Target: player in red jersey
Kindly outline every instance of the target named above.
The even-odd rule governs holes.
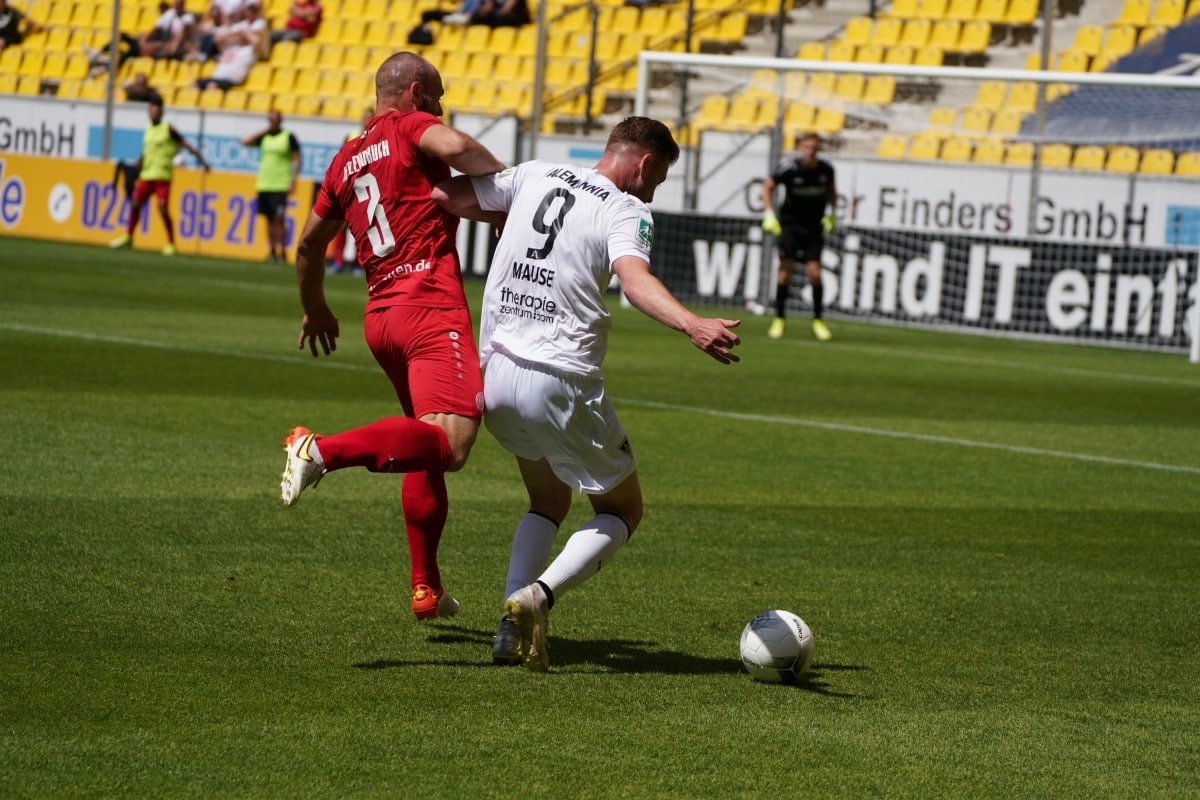
[[[288,456],[281,484],[282,501],[291,506],[305,488],[316,484],[326,472],[359,465],[373,472],[404,472],[402,500],[411,559],[412,609],[417,619],[454,615],[459,604],[442,586],[436,554],[447,516],[448,503],[444,473],[462,468],[474,443],[483,411],[482,382],[455,242],[458,220],[431,201],[432,187],[450,176],[450,167],[473,176],[501,171],[505,166],[478,142],[441,122],[442,77],[431,63],[411,52],[398,52],[387,59],[376,72],[377,112],[361,135],[348,142],[332,161],[299,241],[296,262],[303,319],[297,347],[330,356],[340,335],[338,321],[327,305],[324,290],[324,256],[328,244],[344,223],[355,240],[368,291],[363,330],[372,353],[392,382],[406,416],[385,418],[359,428],[324,437],[297,426],[283,442]]]

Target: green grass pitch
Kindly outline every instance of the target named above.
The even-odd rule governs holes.
[[[6,239],[0,268],[0,797],[825,798],[1176,798],[1200,795],[1200,373],[1184,356],[1025,342],[832,321],[835,341],[818,346],[797,317],[787,340],[766,340],[766,317],[743,320],[742,364],[723,367],[635,311],[614,306],[607,383],[639,458],[648,514],[629,546],[592,581],[563,598],[552,616],[550,675],[490,666],[489,646],[501,606],[511,529],[527,502],[512,461],[484,431],[465,470],[449,477],[452,511],[441,554],[445,580],[464,605],[458,617],[421,624],[411,620],[398,477],[339,471],[286,510],[277,497],[283,435],[296,423],[331,432],[399,412],[361,337],[362,280],[335,275],[327,285],[344,334],[335,358],[315,360],[295,349],[300,314],[292,270],[270,266]],[[807,681],[794,688],[755,683],[740,667],[736,647],[744,623],[770,607],[796,611],[814,628],[817,655]],[[581,498],[566,525],[587,518]]]

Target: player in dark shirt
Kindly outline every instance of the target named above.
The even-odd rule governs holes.
[[[820,262],[825,233],[832,232],[836,221],[832,211],[836,203],[835,173],[832,164],[817,157],[820,147],[819,136],[807,133],[798,142],[798,157],[783,160],[764,182],[762,189],[763,214],[762,229],[776,238],[779,260],[775,306],[776,316],[768,329],[768,337],[775,339],[783,338],[786,328],[785,315],[793,271],[796,261],[803,261],[812,290],[813,311],[812,332],[817,341],[827,341],[833,337],[822,319],[823,307],[823,291]],[[778,216],[774,210],[774,194],[777,186],[783,186],[786,192]]]

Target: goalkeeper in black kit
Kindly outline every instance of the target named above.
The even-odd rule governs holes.
[[[813,313],[812,334],[819,341],[829,341],[833,336],[823,321],[823,289],[820,260],[824,242],[824,234],[834,231],[836,220],[833,210],[836,206],[835,172],[832,164],[817,157],[820,147],[820,138],[814,134],[805,134],[798,143],[798,156],[783,160],[764,182],[762,189],[763,216],[762,229],[776,238],[779,260],[775,306],[776,316],[768,328],[768,338],[781,339],[786,331],[786,310],[793,271],[797,261],[803,261],[812,290]],[[778,214],[774,211],[774,194],[777,186],[783,186],[785,191],[783,202]]]

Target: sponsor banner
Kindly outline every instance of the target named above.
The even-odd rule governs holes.
[[[826,308],[835,313],[912,324],[944,326],[1167,349],[1187,347],[1200,289],[1197,250],[1051,243],[1038,241],[894,232],[849,228],[827,239],[822,258]],[[773,253],[764,260],[762,235],[756,220],[656,213],[655,271],[676,296],[686,301],[735,305],[769,303],[775,269]],[[792,296],[797,311],[809,308],[811,297],[808,287]]]
[[[132,208],[123,186],[114,184],[114,165],[97,162],[0,155],[0,233],[70,242],[105,244],[124,232]],[[176,168],[168,206],[175,225],[178,252],[261,261],[268,251],[265,222],[257,213],[257,194],[252,176]],[[154,198],[144,208],[133,242],[137,249],[162,249],[167,240]],[[312,205],[314,184],[303,182],[289,202],[287,229],[289,252],[293,252],[295,240]]]
[[[1045,170],[1038,175],[1036,200],[1031,203],[1032,173],[1027,170],[973,165],[841,159],[833,152],[822,155],[835,166],[839,221],[860,228],[1105,245],[1119,244],[1153,247],[1200,247],[1200,205],[1194,179]],[[696,211],[724,216],[761,214],[761,186],[772,166],[769,161],[770,137],[705,132],[702,138],[695,192]],[[667,205],[656,198],[655,210],[682,211],[681,207]]]

